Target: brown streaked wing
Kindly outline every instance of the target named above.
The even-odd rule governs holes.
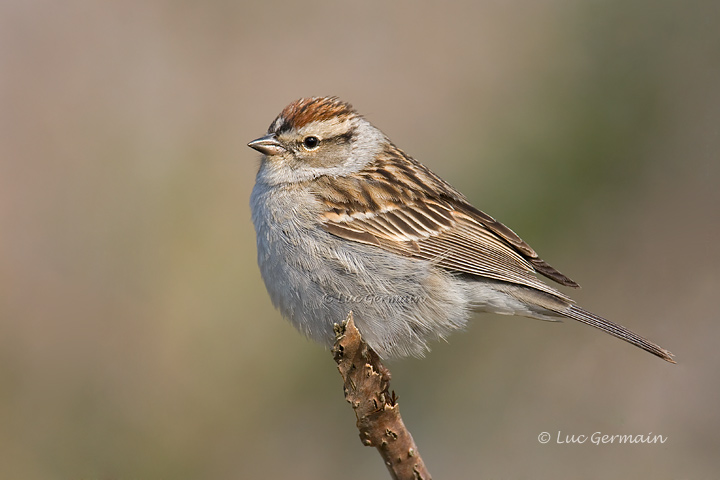
[[[514,247],[521,252],[526,259],[531,263],[536,271],[541,274],[562,285],[574,288],[579,288],[579,284],[574,281],[551,266],[539,257],[535,251],[514,232],[508,227],[466,202],[462,202],[462,208],[471,215],[470,216],[507,241]]]
[[[377,246],[391,252],[413,258],[431,261],[437,265],[454,272],[474,275],[531,287],[568,300],[566,296],[534,277],[535,267],[534,259],[526,257],[528,251],[534,253],[529,246],[521,249],[517,245],[527,245],[503,225],[518,240],[511,242],[488,227],[470,210],[463,211],[454,208],[453,202],[424,199],[401,205],[396,204],[380,212],[342,215],[325,215],[324,227],[328,232],[345,239]]]
[[[535,277],[534,272],[539,273],[565,286],[578,287],[576,283],[540,259],[535,251],[508,227],[469,204],[463,195],[425,166],[389,143],[374,162],[356,176],[336,177],[321,177],[315,180],[314,192],[327,209],[321,220],[329,232],[346,239],[374,245],[399,254],[433,261],[448,270],[491,278],[528,286],[562,297],[567,298]]]

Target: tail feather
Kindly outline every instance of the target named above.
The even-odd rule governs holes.
[[[607,333],[645,350],[671,363],[676,363],[673,359],[673,354],[666,350],[622,326],[598,316],[575,305],[570,305],[568,309],[560,312],[563,316],[576,320],[599,329]]]

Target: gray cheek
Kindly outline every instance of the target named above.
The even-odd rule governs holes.
[[[303,152],[302,151],[297,155],[298,161],[302,164],[312,168],[331,168],[343,164],[349,158],[351,151],[349,145],[329,144],[331,145],[320,145],[316,150]]]

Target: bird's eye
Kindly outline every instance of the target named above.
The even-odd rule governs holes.
[[[309,150],[315,149],[318,146],[319,142],[318,138],[314,136],[308,136],[303,139],[303,146]]]

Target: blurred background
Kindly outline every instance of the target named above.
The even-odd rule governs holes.
[[[573,294],[579,303],[644,335],[677,354],[674,366],[589,327],[487,315],[475,317],[467,331],[435,345],[428,357],[390,362],[404,418],[434,478],[718,478],[720,432],[720,324],[718,320],[720,208],[720,3],[713,1],[644,1],[324,2],[134,1],[66,2],[5,0],[0,6],[0,477],[22,479],[389,478],[377,453],[361,444],[330,353],[300,336],[272,307],[259,275],[248,201],[260,157],[245,144],[262,134],[283,106],[302,96],[335,94],[348,101],[405,150],[462,190],[476,206],[511,226],[549,262],[584,286]],[[663,445],[557,445],[556,435],[659,434],[667,438]],[[553,435],[548,445],[537,442],[541,431]]]

